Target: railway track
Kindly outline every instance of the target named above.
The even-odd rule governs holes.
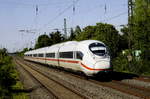
[[[150,77],[142,76],[137,77],[139,78],[135,77],[134,79],[146,82],[149,82],[150,84]]]
[[[130,84],[124,83],[120,81],[117,81],[113,80],[110,82],[101,82],[94,79],[88,79],[87,81],[97,84],[103,86],[111,88],[127,94],[133,95],[139,97],[139,98],[150,99],[150,89],[145,88],[143,87],[135,86]],[[77,75],[76,75],[69,73],[69,75],[71,75],[80,79],[84,79],[85,81],[85,78],[81,76]]]
[[[113,80],[110,82],[104,82],[98,81],[94,79],[89,79],[87,80],[93,83],[107,87],[112,88],[124,93],[132,95],[145,99],[150,99],[150,89],[148,88],[146,88],[130,84],[119,81]],[[82,79],[86,79],[82,77],[77,75],[71,74],[71,75]],[[142,79],[142,81],[145,81],[145,80]],[[138,79],[139,80],[142,78]],[[147,79],[146,81],[147,82]]]
[[[138,97],[146,99],[150,99],[150,89],[145,89],[147,88],[140,87],[125,83],[118,81],[112,80],[114,81],[108,82],[100,82],[92,79],[88,80],[92,82],[103,86],[112,88],[127,94],[133,95]]]
[[[58,81],[55,80],[40,72],[35,69],[34,69],[23,63],[19,60],[15,59],[16,63],[17,64],[21,66],[33,77],[46,89],[57,99],[71,99],[69,98],[74,99],[87,99],[87,97],[82,95],[82,94],[75,91],[69,88],[62,84]]]

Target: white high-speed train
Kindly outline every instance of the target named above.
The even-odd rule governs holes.
[[[101,72],[110,72],[112,71],[112,67],[110,63],[111,59],[110,58],[109,52],[106,45],[103,43],[99,41],[95,40],[85,40],[83,41],[78,42],[76,41],[70,41],[58,44],[53,45],[51,46],[38,49],[26,52],[25,54],[24,52],[24,59],[45,64],[51,65],[59,67],[62,67],[67,69],[71,69],[75,71],[80,71],[84,73],[88,76],[93,76]]]

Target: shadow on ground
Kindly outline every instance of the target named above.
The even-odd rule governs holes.
[[[120,81],[126,79],[133,79],[135,77],[140,77],[138,75],[130,73],[117,72],[113,71],[115,72],[105,75],[106,74],[100,75],[95,76],[97,77],[92,78],[92,79],[104,82],[108,82],[114,80]]]
[[[13,93],[29,93],[33,91],[33,89],[11,89],[9,90]]]
[[[36,86],[26,89],[10,89],[10,92],[15,93],[30,93],[34,90],[35,90],[40,87],[42,86]]]

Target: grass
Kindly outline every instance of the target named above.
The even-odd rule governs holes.
[[[15,64],[13,64],[13,58],[10,56],[8,56],[7,51],[6,49],[0,49],[0,99],[29,99],[28,97],[28,93],[30,92],[28,92],[24,89],[22,84],[20,80],[19,82],[19,74],[15,68]]]
[[[23,85],[20,81],[16,81],[18,82],[16,84],[12,86],[12,97],[10,98],[15,99],[29,99],[28,93],[26,92],[25,91]]]
[[[22,83],[19,79],[19,73],[16,69],[15,72],[11,75],[16,75],[16,78],[17,80],[15,85],[11,86],[11,92],[12,96],[11,94],[11,99],[29,99],[29,95],[28,94],[30,93],[26,92],[26,90],[24,88]],[[13,64],[15,66],[16,66],[14,62]]]

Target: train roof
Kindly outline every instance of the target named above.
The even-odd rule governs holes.
[[[92,43],[97,42],[101,43],[105,45],[103,42],[96,40],[84,40],[79,42],[80,44],[84,44],[88,45]]]
[[[77,46],[79,42],[75,41],[70,41],[63,43],[63,46],[61,46],[59,51],[61,52],[74,51],[76,50],[76,46]]]
[[[77,50],[76,47],[76,46],[81,45],[88,45],[92,43],[97,42],[101,43],[105,45],[104,43],[97,40],[85,40],[83,41],[78,41],[80,42],[76,41],[69,41],[61,43],[56,44],[51,46],[45,47],[30,51],[29,51],[24,54],[32,54],[45,53],[45,52],[48,53],[55,52],[59,50],[60,52],[73,51]]]

